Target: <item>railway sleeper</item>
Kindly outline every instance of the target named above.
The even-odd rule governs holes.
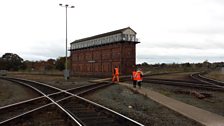
[[[109,124],[113,124],[117,123],[113,120],[115,119],[112,119],[104,117],[94,117],[88,118],[90,117],[86,118],[80,118],[82,121],[86,123],[86,125],[92,125],[90,126],[94,125],[98,125],[98,126],[103,124],[103,125],[107,124],[111,125]]]
[[[37,101],[33,101],[28,104],[29,103],[24,103],[17,106],[16,105],[16,109],[15,110],[15,106],[11,106],[7,108],[0,110],[0,113],[2,113],[0,117],[0,122],[5,120],[11,117],[13,117],[19,115],[19,113],[22,113],[26,111],[31,110],[39,106],[40,106],[50,103],[50,101],[44,98],[40,98],[42,99],[38,99]]]
[[[97,112],[91,109],[83,108],[70,108],[69,110],[73,112],[95,112],[95,113]]]
[[[76,108],[78,109],[81,108],[79,109],[83,108],[87,108],[87,107],[81,104],[77,104],[79,105],[69,106],[69,108]]]
[[[96,117],[102,114],[94,112],[76,112],[75,115],[77,115],[79,117],[89,117],[96,116]]]
[[[103,122],[103,126],[121,126],[121,124],[114,122],[104,122],[106,121],[99,123],[95,123],[94,125],[94,123],[90,125],[93,126],[97,126],[102,125]],[[122,125],[125,126],[125,124]]]
[[[87,106],[82,104],[76,104],[72,105],[64,105],[68,108],[77,109],[95,109],[91,106]]]
[[[62,94],[64,95],[60,95],[50,96],[50,98],[54,99],[56,101],[64,98],[70,96],[69,94]]]

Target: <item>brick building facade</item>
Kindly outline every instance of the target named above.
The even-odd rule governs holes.
[[[75,75],[83,75],[106,76],[111,76],[113,68],[118,65],[120,72],[123,75],[131,74],[132,69],[133,71],[133,66],[135,66],[136,60],[136,44],[140,42],[136,39],[136,32],[129,27],[127,28],[121,29],[114,31],[94,36],[78,40],[75,41],[71,43],[71,72]]]

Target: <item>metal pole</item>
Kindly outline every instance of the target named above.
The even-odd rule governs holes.
[[[65,7],[66,11],[66,51],[65,49],[66,53],[66,55],[65,59],[66,57],[65,61],[66,59],[65,64],[65,68],[64,75],[66,81],[69,77],[68,65],[67,52],[68,48],[67,50],[67,8],[74,8],[74,6],[69,6],[68,4],[64,5],[63,4],[59,4],[60,6]]]
[[[66,55],[65,68],[66,74],[68,72],[67,65],[67,9],[68,5],[65,5],[66,11]],[[65,76],[65,80],[69,79],[68,78],[68,76]]]

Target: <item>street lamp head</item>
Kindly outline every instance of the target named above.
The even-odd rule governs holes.
[[[75,8],[75,6],[69,6],[68,4],[62,5],[64,4],[60,4],[58,5],[63,7],[70,8]]]

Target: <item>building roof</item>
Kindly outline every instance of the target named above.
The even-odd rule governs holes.
[[[74,43],[82,42],[83,41],[90,40],[98,38],[107,36],[117,34],[122,33],[126,30],[128,29],[132,30],[135,34],[137,34],[134,30],[129,27],[125,27],[127,28],[124,28],[117,30],[105,33],[93,36],[81,39],[73,41],[71,44]]]

